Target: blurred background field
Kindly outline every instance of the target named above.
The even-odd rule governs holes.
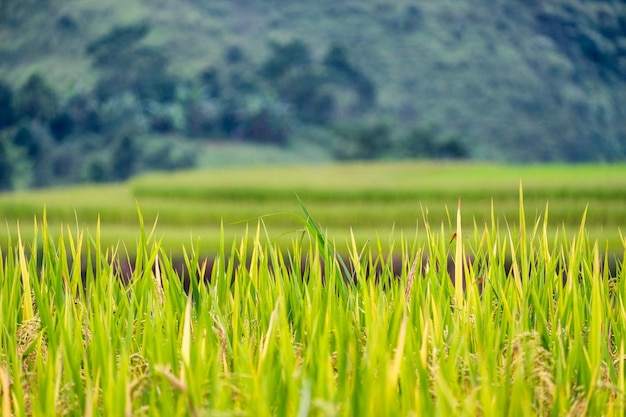
[[[527,225],[531,225],[548,210],[548,224],[553,233],[558,226],[570,237],[578,231],[585,208],[587,230],[591,239],[598,239],[601,247],[615,253],[624,249],[619,232],[626,224],[626,165],[545,165],[507,166],[494,164],[407,162],[403,163],[360,163],[305,166],[230,168],[144,175],[125,183],[95,186],[80,186],[13,193],[0,195],[0,218],[6,225],[0,236],[4,243],[9,232],[14,240],[18,221],[24,240],[32,236],[34,216],[40,221],[45,207],[50,230],[59,232],[62,224],[74,231],[85,226],[93,237],[99,217],[103,242],[111,246],[120,241],[132,253],[139,235],[138,205],[148,226],[156,223],[156,235],[163,238],[163,244],[172,254],[181,255],[183,244],[188,248],[197,241],[208,256],[217,251],[220,243],[220,227],[224,228],[226,248],[240,239],[248,226],[254,231],[260,218],[266,226],[269,238],[286,249],[303,229],[297,196],[301,198],[313,217],[337,244],[338,251],[346,251],[351,230],[359,244],[377,245],[377,239],[387,249],[395,242],[397,250],[400,238],[424,242],[424,219],[428,220],[431,228],[452,233],[455,227],[455,214],[458,197],[462,203],[463,226],[472,234],[474,221],[480,228],[491,223],[492,202],[496,220],[504,233],[509,226],[513,231],[519,222],[519,189],[522,184]]]

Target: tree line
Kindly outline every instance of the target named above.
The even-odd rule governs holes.
[[[337,159],[367,159],[409,157],[434,158],[463,158],[470,154],[459,137],[442,135],[435,127],[425,124],[401,131],[391,123],[376,117],[377,87],[365,70],[354,65],[347,50],[339,44],[329,44],[322,57],[316,58],[307,44],[300,40],[269,44],[267,58],[256,63],[237,45],[224,47],[222,63],[208,65],[193,79],[185,79],[170,71],[168,58],[161,50],[144,42],[151,28],[147,22],[111,28],[108,33],[88,44],[84,53],[90,58],[97,79],[92,89],[58,92],[41,73],[32,74],[23,84],[16,87],[0,80],[0,189],[47,186],[66,183],[113,181],[123,180],[140,171],[190,168],[196,165],[196,146],[206,141],[220,140],[262,143],[286,147],[295,135],[302,135],[308,126],[321,130],[328,138],[325,144]]]

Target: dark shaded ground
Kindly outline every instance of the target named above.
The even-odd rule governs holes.
[[[388,262],[376,262],[372,265],[359,266],[366,269],[360,275],[373,279],[379,280],[382,275],[398,278],[412,275],[412,265],[408,265],[403,261],[401,256],[395,256]],[[219,268],[217,273],[221,275],[222,266],[215,263],[219,260],[215,257],[206,257],[200,263],[201,267],[206,261],[206,266],[203,274],[199,269],[190,273],[183,259],[174,259],[171,266],[175,272],[183,281],[185,290],[189,289],[190,277],[210,282],[214,269]],[[453,284],[455,283],[455,263],[453,258],[449,257],[442,271],[440,262],[430,261],[428,257],[423,257],[413,272],[415,280],[425,276],[431,268],[435,268],[439,273],[447,274]],[[483,275],[489,266],[487,260],[477,261],[472,257],[468,257],[466,267],[476,271],[476,283],[481,291],[484,284]],[[548,279],[555,275],[560,276],[564,285],[567,281],[568,274],[567,265],[562,261],[558,261],[556,265],[552,268],[541,267],[544,272],[539,272],[539,276]],[[123,281],[128,282],[132,280],[134,267],[132,261],[122,261],[116,267],[116,272]],[[309,279],[310,274],[310,259],[301,259],[299,265],[288,265],[289,270],[305,279]],[[342,272],[342,267],[337,267],[336,271],[339,271],[346,282],[355,281],[355,267],[349,260],[346,264],[349,272]],[[618,273],[618,261],[615,256],[610,256],[608,264],[608,278],[616,277]],[[503,266],[508,277],[513,277],[512,261],[508,258]],[[322,281],[331,269],[326,267],[321,260],[322,267]],[[573,276],[580,277],[585,272],[584,267],[580,266]],[[231,271],[235,271],[242,265],[235,260]],[[229,263],[227,258],[222,270],[227,274]],[[462,274],[464,290],[466,286],[465,269]],[[271,261],[269,266],[271,274],[273,268]],[[531,270],[537,268],[531,264]],[[249,270],[250,264],[245,265]],[[161,265],[161,274],[164,269]],[[603,270],[604,265],[600,265]]]

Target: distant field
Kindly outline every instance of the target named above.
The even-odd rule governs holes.
[[[201,249],[210,253],[219,247],[220,228],[222,223],[227,246],[244,234],[246,225],[256,226],[261,215],[270,236],[281,246],[289,246],[303,226],[295,215],[302,216],[296,195],[301,198],[312,215],[336,242],[339,250],[345,250],[351,228],[359,245],[369,242],[385,246],[402,235],[419,241],[424,238],[424,215],[431,227],[453,232],[457,199],[461,199],[464,228],[473,229],[474,220],[479,226],[491,222],[492,201],[496,221],[505,229],[507,224],[514,231],[519,217],[519,189],[522,184],[528,226],[549,207],[548,224],[553,233],[558,227],[570,236],[577,231],[587,206],[586,228],[591,239],[597,239],[612,252],[624,250],[619,231],[626,226],[626,165],[534,166],[505,166],[482,164],[410,163],[391,163],[221,169],[151,175],[135,178],[129,183],[22,192],[0,195],[0,217],[7,225],[0,234],[0,242],[6,242],[8,232],[14,240],[17,222],[26,240],[32,235],[34,215],[40,222],[45,205],[50,231],[61,231],[61,224],[75,229],[77,223],[94,234],[99,216],[103,242],[109,246],[121,241],[130,253],[134,252],[139,229],[137,203],[149,228],[157,218],[156,235],[163,238],[163,245],[174,254],[181,254],[183,246],[199,240]]]

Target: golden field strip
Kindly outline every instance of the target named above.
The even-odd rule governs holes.
[[[549,165],[509,166],[485,164],[405,162],[401,163],[363,163],[313,166],[242,168],[144,175],[122,184],[78,186],[56,189],[25,191],[0,195],[0,218],[6,225],[0,233],[0,242],[6,241],[8,233],[15,236],[18,221],[24,238],[32,236],[35,215],[40,221],[45,208],[51,234],[78,226],[92,233],[100,218],[103,245],[113,245],[120,241],[132,252],[138,236],[138,205],[148,226],[156,222],[156,233],[169,253],[180,254],[183,246],[199,240],[202,249],[210,252],[218,248],[221,227],[227,244],[243,236],[247,224],[255,226],[261,217],[270,235],[281,246],[288,246],[294,236],[302,230],[302,222],[292,214],[302,215],[297,199],[298,195],[341,252],[351,231],[359,244],[378,241],[384,246],[402,236],[423,239],[421,229],[426,218],[431,227],[440,227],[452,233],[457,202],[461,198],[464,228],[490,223],[492,210],[504,229],[514,229],[518,218],[520,185],[523,189],[524,205],[529,222],[544,215],[547,206],[550,230],[568,233],[577,229],[586,210],[586,229],[591,239],[597,239],[613,253],[623,248],[620,232],[626,225],[626,165]]]

